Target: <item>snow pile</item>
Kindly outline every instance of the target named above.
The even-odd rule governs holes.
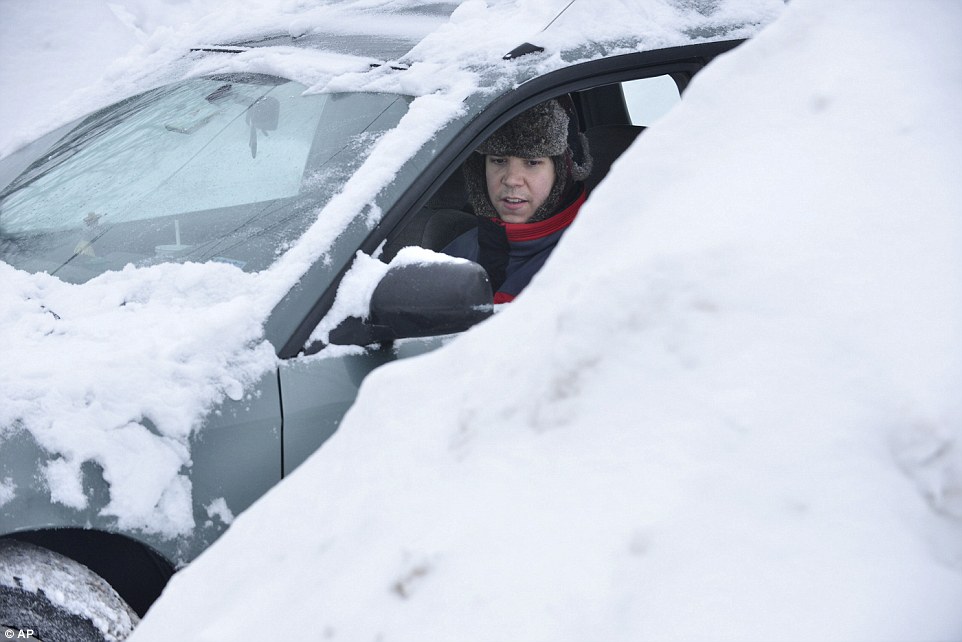
[[[369,377],[339,433],[293,475],[235,521],[226,535],[175,579],[133,636],[133,641],[238,639],[268,621],[270,636],[346,640],[929,640],[962,638],[962,400],[962,224],[957,215],[962,189],[953,175],[962,157],[962,123],[952,117],[962,97],[962,85],[945,82],[962,74],[962,12],[954,2],[891,3],[796,0],[770,29],[700,74],[680,107],[642,136],[592,197],[550,262],[525,294],[495,318],[434,353],[381,368]]]

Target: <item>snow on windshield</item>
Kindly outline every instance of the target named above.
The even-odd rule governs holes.
[[[235,522],[224,537],[173,580],[132,638],[137,642],[239,638],[268,621],[270,636],[297,638],[306,630],[334,639],[368,640],[953,640],[962,638],[962,309],[962,188],[955,177],[962,158],[962,121],[954,117],[962,97],[962,19],[957,3],[796,0],[769,30],[701,72],[683,102],[636,143],[592,196],[552,258],[522,297],[497,316],[433,354],[384,366],[369,377],[340,431],[311,459]]]
[[[218,400],[243,397],[245,389],[274,364],[260,327],[275,303],[435,132],[463,111],[463,98],[478,90],[477,65],[504,64],[500,56],[524,40],[537,39],[550,53],[535,63],[542,72],[566,64],[557,51],[643,30],[654,46],[747,35],[774,18],[784,6],[780,0],[732,0],[720,3],[628,0],[573,4],[549,31],[541,31],[568,2],[531,0],[464,1],[447,23],[416,19],[417,7],[438,3],[395,0],[358,0],[310,5],[283,0],[228,3],[206,0],[178,3],[142,0],[103,4],[90,0],[96,11],[66,14],[63,23],[42,8],[4,2],[3,35],[18,30],[17,38],[0,38],[0,75],[8,105],[0,155],[8,154],[32,137],[119,98],[190,75],[241,70],[287,76],[317,91],[383,91],[417,96],[396,129],[382,136],[359,171],[318,214],[317,221],[268,271],[252,275],[221,265],[165,265],[111,272],[78,286],[4,267],[0,288],[2,329],[10,349],[0,351],[1,430],[27,429],[51,456],[42,473],[54,500],[71,507],[83,507],[80,471],[84,461],[97,461],[112,492],[108,512],[125,524],[167,537],[191,531],[190,490],[182,471],[191,462],[187,438]],[[370,71],[371,59],[287,48],[230,55],[183,55],[192,46],[250,38],[272,32],[301,34],[314,29],[354,32],[366,25],[375,32],[392,31],[422,42],[403,60],[411,69],[400,74],[386,66]],[[103,35],[124,34],[122,41],[135,43],[124,55],[100,44],[84,50],[76,34],[88,28]],[[104,70],[101,77],[75,73],[68,59]],[[134,447],[125,450],[111,434],[123,434]],[[38,46],[53,51],[32,59]],[[46,84],[51,75],[58,77],[59,87]],[[17,491],[4,485],[4,497]],[[109,12],[109,28],[100,24]],[[408,18],[394,21],[403,9]]]

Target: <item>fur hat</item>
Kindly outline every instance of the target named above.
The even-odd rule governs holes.
[[[589,175],[592,163],[587,140],[582,133],[572,130],[568,113],[558,100],[552,99],[538,104],[512,119],[481,144],[465,164],[464,169],[470,203],[478,215],[497,218],[497,213],[488,196],[485,177],[484,156],[488,155],[527,158],[550,157],[554,164],[555,180],[549,195],[532,217],[530,223],[542,220],[554,215],[569,186],[575,182],[582,181]],[[570,142],[574,136],[581,148],[583,159],[580,164],[576,163]]]
[[[556,100],[550,100],[534,106],[505,124],[476,149],[483,155],[514,156],[522,158],[534,158],[555,156],[563,154],[568,146],[568,115]]]

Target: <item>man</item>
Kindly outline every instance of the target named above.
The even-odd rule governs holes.
[[[591,161],[584,135],[575,134],[585,155],[582,164],[576,163],[569,139],[569,115],[559,101],[553,99],[535,106],[509,121],[479,147],[465,163],[464,171],[469,201],[479,219],[478,226],[455,239],[443,251],[448,254],[478,262],[488,273],[495,291],[494,303],[505,303],[513,300],[543,265],[585,200],[587,193],[582,182],[590,173]]]

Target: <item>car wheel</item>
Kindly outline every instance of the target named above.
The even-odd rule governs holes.
[[[45,642],[113,642],[125,640],[139,621],[138,617],[106,581],[81,563],[44,548],[13,540],[0,540],[0,624],[7,639],[11,630],[22,639],[32,632],[32,636]]]

